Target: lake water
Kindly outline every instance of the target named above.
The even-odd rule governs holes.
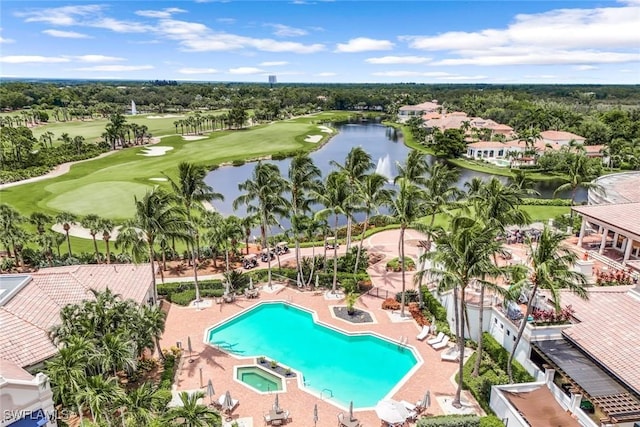
[[[374,164],[388,156],[392,175],[396,174],[396,163],[404,160],[410,150],[404,145],[402,135],[391,128],[380,124],[368,122],[355,124],[343,124],[338,126],[338,132],[331,140],[318,150],[314,151],[310,155],[314,162],[321,170],[324,176],[334,168],[329,164],[332,160],[343,163],[346,156],[352,148],[360,146],[371,155]],[[224,215],[233,214],[242,216],[246,213],[243,206],[234,212],[231,204],[241,193],[238,189],[238,184],[250,178],[256,163],[247,163],[241,166],[229,166],[219,168],[209,173],[205,179],[206,183],[225,196],[225,201],[212,201],[213,206]],[[493,175],[460,168],[460,177],[457,185],[460,189],[464,189],[464,183],[475,177],[485,180],[492,179]],[[560,183],[557,182],[537,182],[536,188],[543,198],[551,198],[555,189]],[[282,174],[286,176],[290,163],[290,159],[275,161],[270,161],[279,167]],[[578,203],[586,199],[588,193],[580,189],[576,199]],[[507,177],[495,176],[502,181],[506,183]],[[567,193],[561,197],[570,197]],[[430,155],[429,160],[434,161]]]

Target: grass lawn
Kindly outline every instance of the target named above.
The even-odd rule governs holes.
[[[244,130],[215,132],[200,140],[186,142],[180,135],[168,136],[158,146],[174,147],[164,155],[155,157],[142,156],[144,148],[134,147],[123,150],[100,159],[78,164],[72,167],[69,173],[59,177],[5,189],[0,194],[3,202],[13,206],[25,216],[36,210],[52,214],[64,210],[80,215],[91,213],[117,220],[132,216],[134,195],[140,196],[155,185],[168,186],[168,184],[149,179],[163,177],[163,172],[175,177],[178,162],[187,161],[210,167],[235,160],[261,157],[280,152],[290,152],[300,150],[311,150],[320,144],[304,142],[307,135],[320,134],[317,125],[312,124],[318,117],[308,117],[299,119],[258,126]],[[236,183],[220,183],[217,185],[236,185]],[[171,133],[175,131],[171,123]]]

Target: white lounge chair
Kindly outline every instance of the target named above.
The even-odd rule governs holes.
[[[428,344],[432,345],[436,344],[444,339],[445,336],[444,332],[439,332],[436,337],[430,339],[426,341]]]
[[[449,336],[444,335],[446,336],[441,341],[437,343],[432,345],[432,347],[436,350],[442,349],[442,348],[446,347],[450,339]]]
[[[454,362],[459,360],[460,353],[457,347],[453,346],[441,353],[441,360],[448,361],[452,361]]]
[[[430,326],[428,325],[424,325],[421,331],[416,337],[417,340],[422,340],[424,339],[429,335],[430,331]]]

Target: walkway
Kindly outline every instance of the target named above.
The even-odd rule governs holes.
[[[172,305],[166,305],[168,312],[166,328],[161,344],[165,349],[181,341],[184,348],[189,336],[194,350],[191,364],[187,351],[180,368],[176,383],[179,390],[188,390],[206,386],[208,379],[212,380],[217,396],[229,390],[234,398],[240,400],[240,405],[233,411],[234,417],[253,417],[254,425],[263,424],[263,414],[273,405],[274,395],[259,395],[233,379],[233,366],[253,362],[253,359],[237,359],[206,344],[204,335],[207,328],[261,301],[270,300],[288,301],[316,311],[321,321],[348,331],[374,331],[396,341],[405,336],[410,346],[414,346],[425,362],[410,379],[404,383],[392,397],[397,400],[418,401],[428,389],[432,393],[432,406],[426,413],[433,415],[446,413],[442,406],[447,407],[456,389],[452,378],[457,371],[457,363],[441,361],[440,354],[424,342],[415,339],[420,329],[412,319],[398,322],[396,317],[381,309],[382,300],[366,294],[358,299],[356,307],[370,312],[378,323],[363,325],[353,324],[332,317],[330,307],[334,305],[344,305],[344,301],[338,301],[291,288],[283,288],[274,293],[262,292],[258,300],[238,299],[234,304],[213,304],[200,310]],[[279,395],[280,405],[291,412],[292,425],[303,426],[312,426],[313,408],[317,403],[319,414],[318,427],[334,427],[337,422],[337,413],[347,411],[299,389],[296,379],[287,380],[287,392]],[[401,273],[386,273],[383,268],[387,260],[397,256],[399,230],[390,230],[373,235],[366,239],[364,245],[369,251],[382,253],[385,258],[369,270],[374,286],[394,292],[401,290]],[[364,410],[354,414],[368,427],[380,426],[380,421],[373,410]],[[416,256],[418,248],[407,246],[407,256]],[[407,288],[413,288],[412,273],[407,273]],[[410,239],[416,239],[421,237],[417,232],[409,231]],[[202,369],[203,384],[200,384],[200,369]],[[471,396],[466,393],[464,399],[472,401]],[[384,376],[384,367],[380,366],[380,373]],[[478,406],[466,409],[479,411]]]

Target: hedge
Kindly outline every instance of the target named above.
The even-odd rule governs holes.
[[[483,349],[491,358],[494,361],[505,371],[507,370],[507,363],[510,355],[508,351],[497,342],[488,332],[484,332],[482,337],[483,341]],[[520,364],[514,360],[512,368],[513,377],[516,383],[523,383],[535,381],[535,378],[528,373],[521,364]]]
[[[485,416],[480,419],[480,427],[504,427],[504,424],[499,418],[494,415],[487,415],[489,416]]]
[[[571,199],[563,199],[555,198],[551,199],[535,198],[522,198],[522,205],[548,206],[571,206]]]
[[[427,288],[423,288],[423,300],[428,311],[436,320],[436,326],[438,331],[442,331],[446,334],[451,335],[451,331],[449,325],[447,315],[447,311],[441,304],[433,295]]]
[[[448,415],[444,416],[424,417],[418,420],[417,427],[480,427],[481,424],[480,417],[473,415]]]

